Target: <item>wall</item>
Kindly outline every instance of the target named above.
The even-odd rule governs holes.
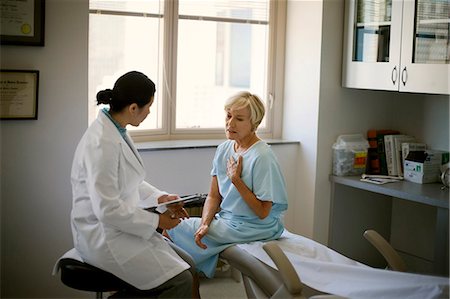
[[[211,178],[210,173],[212,164],[211,163],[215,152],[215,148],[202,148],[198,149],[184,149],[157,151],[141,151],[141,155],[144,161],[147,173],[147,180],[162,190],[179,194],[208,193],[209,191]],[[270,145],[276,155],[286,180],[289,202],[289,208],[285,216],[285,226],[291,231],[296,231],[296,213],[294,208],[298,197],[296,193],[297,175],[296,177],[297,154],[299,145],[295,143],[293,144],[278,144]]]
[[[364,127],[389,125],[389,113],[385,113],[384,106],[392,96],[386,92],[373,93],[365,91],[344,89],[340,87],[343,28],[343,2],[338,0],[326,1],[288,1],[287,33],[283,131],[283,138],[300,140],[297,193],[303,195],[296,204],[296,211],[299,215],[296,225],[299,233],[313,238],[323,243],[327,243],[330,188],[328,177],[331,171],[331,147],[338,134],[364,132]],[[374,111],[373,115],[365,111]]]
[[[38,120],[0,121],[1,201],[1,257],[0,298],[92,298],[93,294],[73,290],[61,284],[59,276],[51,276],[54,263],[62,254],[73,246],[69,220],[71,207],[70,171],[73,154],[78,141],[87,127],[88,56],[88,0],[46,0],[46,24],[45,47],[1,46],[1,68],[18,69],[35,69],[40,71]],[[170,192],[184,194],[209,191],[209,175],[214,148],[207,149],[152,151],[142,153],[147,170],[147,179],[157,186]],[[273,145],[287,179],[291,204],[295,199],[295,185],[298,145]],[[287,227],[291,228],[292,218],[293,208],[286,216]]]
[[[340,87],[343,29],[344,1],[333,0],[324,2],[321,61],[321,78],[319,106],[318,141],[317,146],[318,152],[315,205],[314,238],[322,243],[326,243],[328,239],[328,218],[323,215],[329,215],[330,191],[330,185],[328,179],[331,169],[332,154],[331,147],[338,135],[350,133],[366,133],[369,128],[393,128],[399,130],[403,133],[413,135],[435,149],[449,149],[449,96],[365,90],[344,89]],[[339,22],[342,26],[336,26]]]
[[[297,231],[326,245],[328,238],[328,225],[330,202],[330,184],[328,179],[331,172],[332,156],[331,148],[338,135],[358,133],[364,134],[369,128],[394,128],[417,137],[436,149],[449,149],[449,96],[351,89],[341,88],[343,30],[344,26],[344,1],[332,0],[296,1],[288,1],[287,18],[286,57],[283,132],[283,138],[300,140],[297,193],[302,195],[296,205],[298,217],[296,224]]]
[[[287,11],[286,40],[285,84],[284,93],[283,137],[287,139],[301,140],[301,145],[299,151],[299,156],[297,176],[297,192],[299,199],[295,204],[294,208],[298,216],[295,220],[296,233],[311,237],[313,233],[314,205],[315,192],[314,188],[316,175],[318,116],[318,104],[320,81],[320,61],[322,20],[321,15],[322,6],[321,1],[288,1]]]
[[[321,37],[322,46],[321,57],[319,112],[317,144],[318,158],[317,162],[316,191],[314,213],[314,239],[326,244],[328,240],[328,232],[330,208],[330,189],[329,176],[331,172],[332,158],[332,146],[338,135],[360,133],[365,134],[369,128],[390,127],[393,112],[386,109],[391,101],[394,101],[397,94],[383,91],[374,91],[347,89],[341,87],[342,59],[344,16],[344,1],[333,0],[331,1],[323,1],[323,25]]]
[[[88,7],[87,0],[46,0],[46,47],[1,46],[1,68],[24,69],[37,69],[41,71],[39,97],[39,119],[27,121],[0,121],[1,147],[1,298],[89,298],[92,294],[73,291],[61,284],[58,277],[51,277],[52,267],[57,258],[72,246],[69,219],[71,196],[69,176],[72,157],[76,144],[87,126],[87,41]],[[441,147],[448,145],[448,97],[344,89],[340,87],[341,58],[342,54],[343,3],[339,0],[289,1],[286,69],[284,138],[302,141],[300,146],[274,146],[288,180],[289,192],[292,202],[287,218],[288,229],[326,243],[329,205],[329,185],[328,178],[331,168],[331,146],[338,134],[364,131],[371,127],[397,126],[401,129],[417,132],[431,144]],[[208,189],[211,150],[197,151],[176,150],[143,153],[150,180],[168,191],[183,193],[197,192]],[[407,115],[397,112],[411,103]],[[435,132],[443,132],[442,140]],[[200,173],[193,173],[191,169],[197,169]],[[386,109],[395,104],[395,109]],[[177,181],[181,184],[167,183]]]
[[[52,268],[56,258],[66,250],[71,242],[69,219],[71,196],[69,171],[74,148],[77,142],[87,125],[87,48],[88,8],[87,1],[69,0],[46,0],[45,47],[1,46],[1,68],[20,69],[33,69],[40,70],[38,120],[13,120],[0,122],[1,144],[1,297],[67,297],[72,293],[65,293],[59,282],[51,276]]]

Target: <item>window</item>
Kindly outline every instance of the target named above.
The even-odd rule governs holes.
[[[283,61],[284,37],[284,1],[268,0],[119,0],[90,0],[89,35],[89,117],[91,122],[98,114],[95,97],[98,91],[107,88],[112,88],[115,81],[120,75],[131,70],[142,71],[157,84],[157,91],[150,115],[139,127],[128,127],[135,140],[203,138],[223,138],[225,114],[223,108],[225,100],[239,91],[247,90],[258,95],[265,102],[267,109],[265,118],[261,124],[258,133],[264,137],[277,137],[277,128],[282,119],[273,111],[280,111],[281,102],[273,96],[282,94],[274,87],[282,86],[280,76],[276,76],[277,61]]]

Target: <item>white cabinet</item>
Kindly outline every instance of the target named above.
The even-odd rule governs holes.
[[[450,0],[346,0],[346,8],[344,42],[343,73],[342,83],[344,87],[366,89],[391,90],[395,91],[440,94],[450,94],[450,46],[449,42],[450,20]]]

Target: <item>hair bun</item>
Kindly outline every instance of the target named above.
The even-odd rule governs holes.
[[[102,90],[97,93],[97,104],[109,104],[111,103],[112,95],[113,91],[110,89],[104,89],[106,90]]]

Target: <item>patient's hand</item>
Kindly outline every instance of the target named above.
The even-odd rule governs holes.
[[[205,224],[202,224],[197,230],[194,236],[195,243],[200,247],[200,248],[205,249],[207,248],[206,244],[205,244],[200,240],[208,233],[209,227],[209,226]]]
[[[233,181],[233,179],[239,178],[241,177],[242,169],[242,160],[243,160],[242,156],[239,156],[236,162],[232,156],[227,162],[227,176],[231,179],[229,180]]]

